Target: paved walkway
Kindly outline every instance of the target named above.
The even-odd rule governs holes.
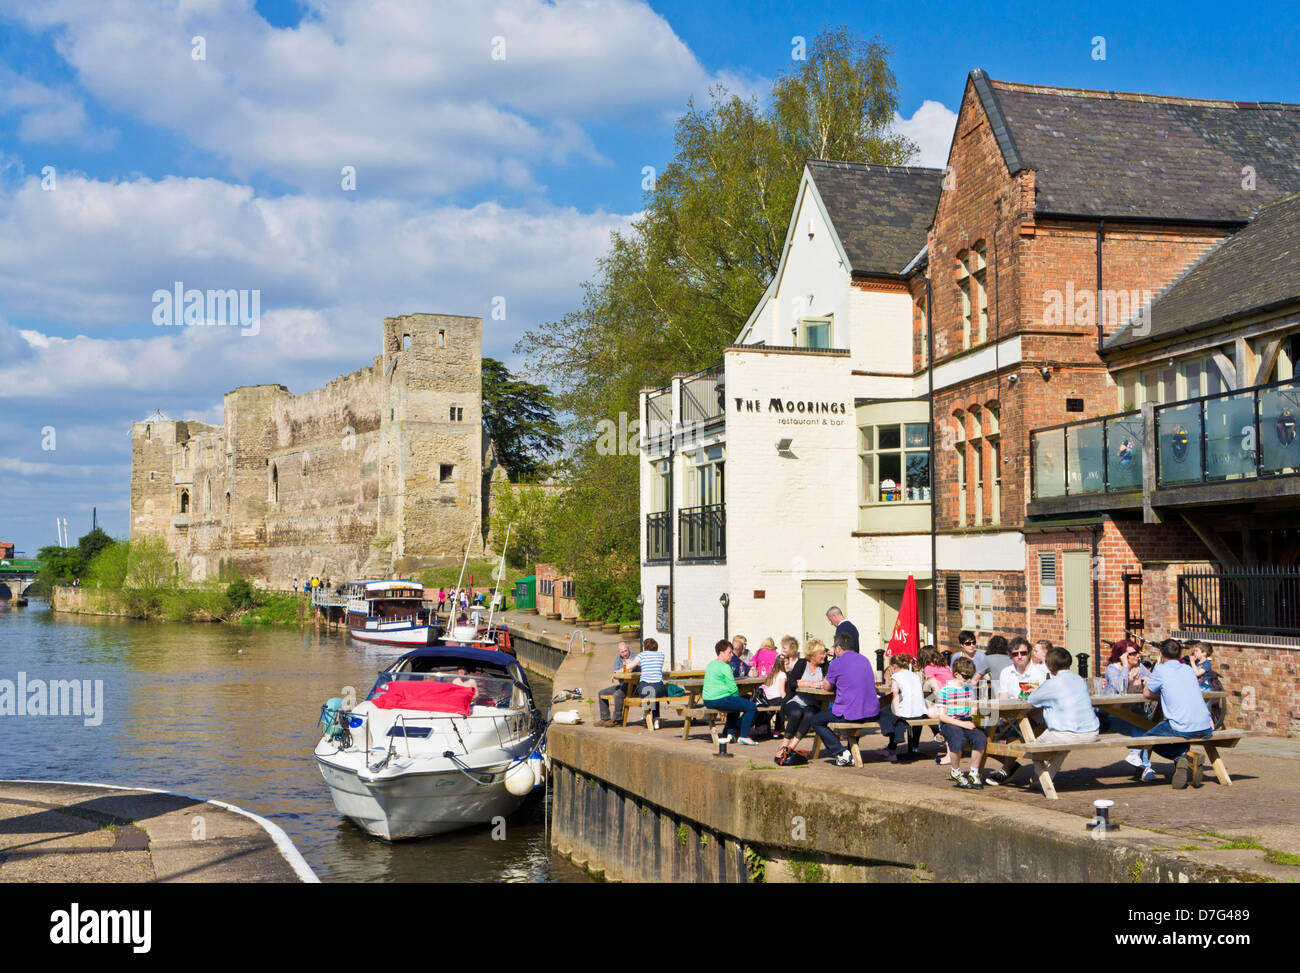
[[[869,751],[885,743],[879,735],[863,737],[864,768],[838,768],[823,758],[804,767],[779,768],[772,762],[780,743],[766,740],[753,747],[731,744],[735,764],[772,773],[798,775],[801,781],[841,784],[847,779],[862,779],[865,797],[874,778],[933,786],[949,800],[962,803],[1001,802],[1052,812],[1050,820],[1069,833],[1084,831],[1084,821],[1093,818],[1093,800],[1105,798],[1116,802],[1110,813],[1112,822],[1178,837],[1181,848],[1203,861],[1251,871],[1281,881],[1300,881],[1300,866],[1269,860],[1268,851],[1297,857],[1300,850],[1300,740],[1263,736],[1245,739],[1235,750],[1222,751],[1234,785],[1225,788],[1207,771],[1202,788],[1174,791],[1167,781],[1171,763],[1152,755],[1161,782],[1145,784],[1135,779],[1121,749],[1099,755],[1071,755],[1056,780],[1059,800],[1051,802],[1032,786],[987,787],[977,792],[958,789],[948,780],[948,767],[933,762],[943,745],[924,728],[918,761],[893,764]],[[712,749],[707,726],[693,727],[691,740],[682,740],[682,720],[664,718],[660,732],[647,731],[643,723],[630,719],[628,727],[595,731],[636,735],[661,747],[698,751]],[[594,647],[580,668],[583,676],[600,688],[608,684],[617,637],[611,645]],[[577,668],[567,661],[556,680],[556,688],[570,686]],[[1259,844],[1262,848],[1222,849],[1230,843]],[[1015,779],[1027,782],[1030,773],[1024,767]],[[810,734],[801,748],[810,753],[813,739]],[[1084,761],[1106,759],[1100,767]]]
[[[313,882],[318,880],[284,833],[271,823],[234,807],[163,792],[114,788],[98,785],[0,780],[0,882]]]

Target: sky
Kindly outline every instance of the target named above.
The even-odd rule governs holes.
[[[73,541],[91,528],[92,508],[110,535],[127,537],[131,423],[155,413],[219,423],[223,394],[237,386],[277,382],[301,393],[369,363],[378,352],[382,318],[417,311],[483,316],[485,353],[528,375],[528,363],[513,351],[520,336],[575,309],[613,230],[626,227],[642,205],[644,170],[672,160],[674,122],[691,100],[704,101],[716,85],[762,101],[773,79],[794,68],[797,43],[837,24],[887,43],[900,90],[896,127],[919,145],[918,164],[943,166],[966,76],[977,66],[999,80],[1237,100],[1300,102],[1300,14],[1286,6],[1185,3],[1014,4],[652,0],[173,0],[161,4],[112,0],[0,0],[0,536],[30,554],[56,541],[55,519],[66,518]],[[155,296],[177,288],[240,291],[261,310],[253,326],[193,327]]]

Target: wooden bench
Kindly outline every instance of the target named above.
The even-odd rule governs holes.
[[[859,743],[859,739],[863,734],[880,732],[880,725],[876,720],[861,723],[845,722],[834,722],[827,724],[828,728],[837,734],[849,747],[855,767],[863,767]],[[907,719],[908,727],[919,727],[928,726],[937,729],[940,724],[940,720],[929,718]],[[810,760],[815,760],[819,754],[822,740],[814,734]]]
[[[689,730],[692,723],[703,723],[707,721],[711,740],[716,745],[719,741],[719,724],[725,724],[726,719],[731,713],[725,711],[703,706],[683,709],[683,715],[686,721],[686,731],[684,738],[689,738]],[[769,712],[774,713],[780,711],[780,705],[772,704],[757,707],[756,712]]]
[[[1119,748],[1144,750],[1163,745],[1186,745],[1202,747],[1219,782],[1225,786],[1231,786],[1231,779],[1218,750],[1232,748],[1252,731],[1219,730],[1210,737],[1153,736],[1131,736],[1120,734],[1104,734],[1095,742],[1073,744],[1029,742],[996,742],[991,740],[986,748],[985,757],[1027,757],[1031,760],[1045,795],[1052,800],[1059,799],[1047,765],[1058,755],[1064,756],[1075,751],[1089,751]],[[1193,751],[1192,756],[1194,761],[1200,757]],[[983,775],[982,765],[979,772]]]
[[[631,706],[640,706],[647,729],[653,730],[653,709],[654,705],[676,709],[683,709],[688,706],[689,696],[676,696],[642,697],[628,695],[624,701],[621,725],[625,727],[628,722],[628,712]]]

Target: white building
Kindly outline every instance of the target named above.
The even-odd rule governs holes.
[[[914,301],[908,281],[916,279],[941,186],[940,170],[810,161],[805,168],[777,274],[718,369],[675,379],[667,388],[643,390],[641,439],[642,586],[645,634],[671,650],[674,663],[706,664],[718,637],[744,633],[754,649],[764,636],[831,639],[825,609],[838,604],[859,628],[865,653],[887,644],[909,573],[917,582],[923,639],[930,614],[931,576],[929,407],[922,310]]]

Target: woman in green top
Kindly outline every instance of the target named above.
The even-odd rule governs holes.
[[[757,745],[748,735],[757,707],[755,703],[740,696],[730,664],[734,650],[730,641],[723,639],[715,644],[716,659],[706,666],[702,691],[702,697],[706,707],[728,713],[724,736],[719,739],[723,742],[730,742],[738,731],[738,742],[747,745]]]

